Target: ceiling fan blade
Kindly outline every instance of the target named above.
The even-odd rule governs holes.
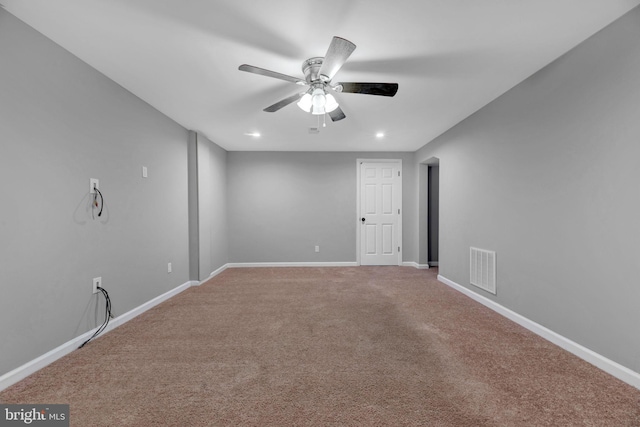
[[[367,83],[345,82],[340,82],[336,87],[336,91],[346,93],[356,93],[374,95],[394,97],[398,89],[398,83]]]
[[[279,79],[287,81],[301,85],[307,85],[307,82],[302,79],[268,70],[258,67],[253,66],[246,64],[242,64],[238,69],[242,71]]]
[[[340,107],[337,107],[336,109],[328,113],[334,123],[335,122],[344,119],[346,116]]]
[[[321,67],[319,71],[319,74],[323,80],[330,81],[343,65],[357,46],[349,41],[340,37],[334,36],[325,56]]]
[[[275,112],[284,107],[300,99],[305,93],[304,91],[303,93],[295,94],[280,101],[270,106],[263,109],[263,111],[268,112]]]

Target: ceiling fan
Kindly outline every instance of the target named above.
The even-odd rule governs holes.
[[[265,112],[274,112],[296,101],[298,106],[304,111],[316,115],[329,114],[333,122],[343,120],[346,116],[329,90],[340,93],[354,93],[393,97],[398,89],[398,83],[380,83],[340,82],[333,85],[331,81],[355,49],[356,45],[346,39],[334,36],[330,45],[324,57],[315,57],[305,60],[302,65],[304,79],[291,76],[245,64],[240,66],[239,70],[287,81],[303,86],[309,87],[306,91],[292,95],[264,109]]]

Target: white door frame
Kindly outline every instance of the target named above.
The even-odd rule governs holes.
[[[402,218],[404,213],[402,203],[402,180],[403,176],[402,169],[402,159],[370,159],[372,158],[362,159],[360,158],[356,160],[356,167],[357,185],[356,189],[357,193],[356,198],[357,202],[356,223],[356,261],[357,265],[361,265],[361,203],[361,165],[366,162],[385,163],[396,163],[400,172],[399,206],[401,214],[399,214],[396,235],[396,240],[400,249],[398,252],[398,264],[399,266],[403,265],[402,256],[403,249],[402,242]]]

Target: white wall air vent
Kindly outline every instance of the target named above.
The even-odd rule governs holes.
[[[470,283],[495,295],[496,293],[496,252],[470,247]]]

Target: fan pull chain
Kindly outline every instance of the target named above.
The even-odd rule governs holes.
[[[326,114],[323,114],[323,127],[326,127]]]

